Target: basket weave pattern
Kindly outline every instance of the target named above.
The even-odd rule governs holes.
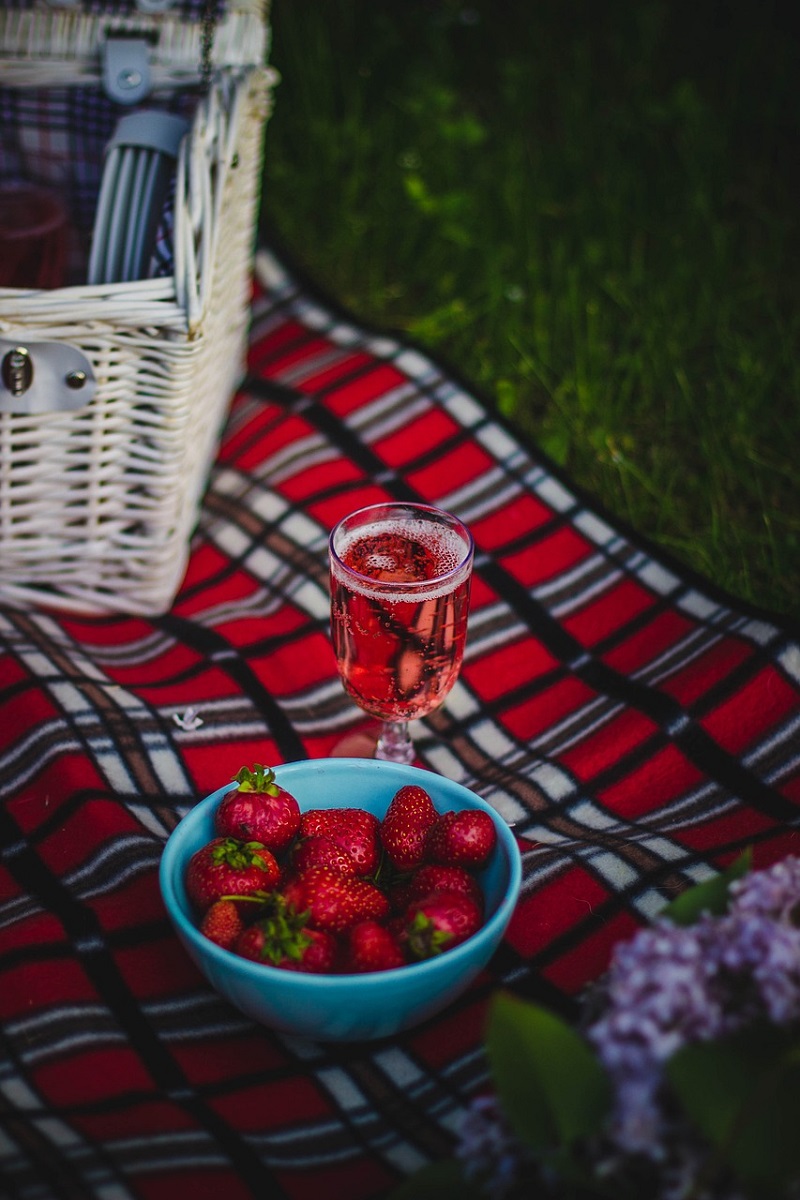
[[[228,405],[244,368],[264,126],[269,113],[274,73],[258,65],[222,71],[198,106],[178,161],[174,214],[174,269],[173,276],[121,283],[29,292],[0,288],[0,336],[25,342],[60,341],[82,350],[93,366],[98,388],[89,403],[74,411],[43,414],[0,413],[0,598],[6,603],[100,612],[157,613],[168,609],[185,571],[191,534]]]

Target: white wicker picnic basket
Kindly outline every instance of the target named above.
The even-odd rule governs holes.
[[[276,76],[268,65],[269,18],[263,0],[102,0],[14,0],[0,9],[0,180],[15,175],[62,190],[72,205],[71,279],[54,289],[0,288],[0,601],[15,607],[37,606],[77,611],[155,614],[168,610],[185,574],[190,540],[227,411],[244,371],[264,136]],[[108,150],[108,127],[124,113],[163,107],[182,112],[186,130],[177,147],[167,226],[171,251],[161,272],[123,282],[86,282],[91,236],[86,234],[87,210],[97,229],[99,187]],[[112,94],[116,80],[142,94],[133,104]]]

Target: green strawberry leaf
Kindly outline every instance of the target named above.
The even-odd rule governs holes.
[[[452,933],[447,930],[438,928],[432,919],[422,912],[416,912],[411,922],[407,928],[407,947],[412,956],[416,959],[423,960],[437,956],[446,950],[453,939]]]
[[[242,870],[255,865],[267,871],[267,863],[259,852],[265,850],[264,844],[258,841],[244,843],[233,837],[228,837],[215,846],[211,854],[212,859],[215,864],[225,864],[236,870]]]
[[[693,925],[702,914],[720,915],[726,912],[728,907],[730,883],[748,873],[752,862],[752,850],[748,849],[739,856],[722,872],[710,879],[688,889],[661,910],[659,916],[665,917],[676,925],[684,926]]]
[[[280,789],[275,782],[275,775],[273,770],[260,764],[254,764],[253,770],[243,766],[233,779],[238,785],[238,790],[244,792],[252,792],[268,794],[274,797],[279,794]]]
[[[691,1044],[680,1049],[666,1065],[666,1074],[687,1115],[714,1148],[710,1165],[726,1163],[758,1200],[777,1200],[788,1195],[789,1184],[800,1176],[800,1034],[794,1030],[763,1024],[717,1041]]]
[[[494,999],[489,1017],[486,1047],[498,1094],[510,1124],[521,1141],[539,1152],[569,1147],[577,1140],[598,1130],[610,1106],[611,1094],[610,1082],[587,1042],[569,1025],[546,1010],[501,992]]]
[[[266,912],[256,922],[264,934],[263,956],[275,965],[287,958],[298,963],[312,940],[304,928],[310,915],[308,912],[298,913],[288,905],[281,893],[270,893],[267,903]]]

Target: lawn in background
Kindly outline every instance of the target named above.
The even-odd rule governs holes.
[[[401,331],[466,376],[601,505],[736,596],[771,610],[800,615],[800,514],[796,462],[800,449],[800,309],[797,304],[800,62],[797,20],[775,1],[483,0],[470,4],[408,0],[272,0],[273,60],[282,77],[267,135],[263,219],[313,279],[369,324]]]

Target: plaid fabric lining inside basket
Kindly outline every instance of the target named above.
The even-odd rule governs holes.
[[[570,1013],[576,992],[602,972],[613,944],[653,916],[662,903],[751,845],[760,866],[796,851],[800,798],[800,639],[790,623],[735,603],[612,521],[511,432],[470,388],[413,347],[361,327],[297,280],[274,254],[262,254],[254,303],[249,377],[235,400],[207,495],[185,582],[171,612],[153,620],[0,610],[0,1114],[0,1169],[13,1200],[129,1200],[347,1197],[374,1200],[423,1163],[449,1154],[468,1100],[488,1079],[480,1042],[487,1003],[501,985]],[[478,548],[465,670],[445,706],[415,730],[419,763],[472,786],[517,826],[525,866],[522,899],[501,952],[462,998],[423,1026],[383,1043],[327,1046],[277,1035],[252,1024],[215,996],[177,944],[158,895],[157,868],[164,839],[184,811],[246,764],[326,756],[342,734],[366,723],[342,692],[328,641],[327,530],[347,511],[388,497],[419,499],[454,510],[471,525]]]
[[[80,87],[21,89],[0,87],[0,180],[7,182],[24,180],[52,190],[64,201],[70,214],[72,233],[69,268],[70,283],[84,283],[90,242],[97,206],[105,148],[120,117],[133,111],[115,103],[97,89]],[[149,275],[168,275],[172,272],[174,195],[174,186],[165,201],[159,222],[154,253]],[[157,103],[159,109],[190,117],[197,100],[196,94],[177,92],[168,97],[159,96]]]
[[[84,283],[89,244],[97,205],[105,148],[120,117],[137,110],[115,103],[96,87],[46,87],[18,89],[0,86],[0,181],[7,182],[27,181],[55,191],[66,205],[70,216],[72,235],[69,251],[69,281],[74,284]],[[149,276],[170,275],[173,263],[173,196],[171,192],[162,209]],[[78,7],[88,15],[100,14],[123,17],[137,13],[136,0],[84,0]],[[191,91],[177,91],[171,95],[159,94],[153,106],[191,118],[198,97]],[[206,10],[206,0],[180,0],[169,11],[187,21],[200,21]],[[24,9],[37,7],[36,0],[13,0],[9,7]],[[213,6],[218,17],[224,16],[225,4],[220,0]]]

